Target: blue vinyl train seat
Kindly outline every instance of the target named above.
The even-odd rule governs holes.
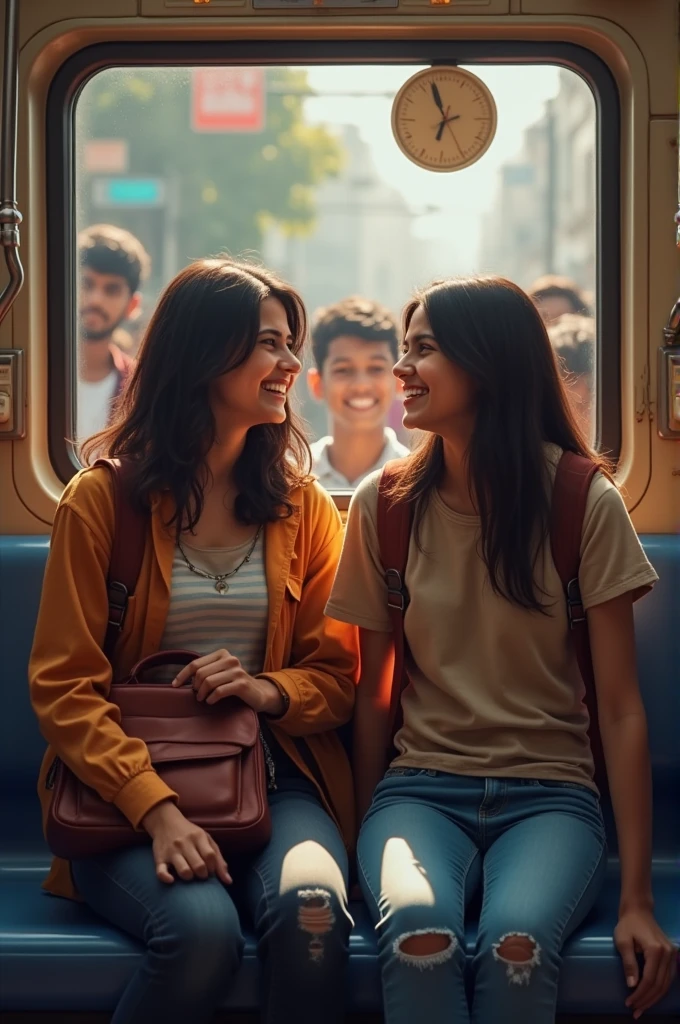
[[[0,537],[0,699],[2,703],[0,764],[0,1011],[111,1011],[140,959],[141,947],[78,904],[46,895],[39,888],[50,858],[41,835],[36,779],[44,747],[28,698],[27,667],[48,546],[48,537]],[[653,876],[658,922],[675,941],[680,940],[680,572],[680,536],[648,536],[642,540],[661,582],[636,608],[640,676],[649,722],[655,793],[654,857]],[[594,911],[566,946],[559,1002],[560,1013],[598,1015],[624,1013],[625,987],[621,966],[612,939],[618,904],[618,868],[613,837],[608,878]],[[381,998],[374,934],[363,905],[350,906],[356,925],[352,936],[348,991],[348,1011],[379,1011]],[[255,1009],[259,1001],[259,970],[254,942],[250,936],[241,970],[226,1008]],[[664,1002],[649,1013],[680,1014],[680,984],[678,980]],[[471,920],[467,933],[468,951],[471,955],[477,926]]]

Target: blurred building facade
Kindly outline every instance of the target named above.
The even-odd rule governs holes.
[[[344,167],[339,176],[322,184],[316,192],[317,218],[313,232],[302,237],[286,235],[275,226],[266,233],[263,243],[263,260],[300,290],[311,317],[315,310],[353,294],[360,294],[382,303],[398,315],[409,296],[431,276],[427,271],[433,257],[426,243],[414,236],[413,223],[418,213],[412,210],[402,194],[383,180],[376,170],[369,147],[361,138],[357,126],[347,125],[341,128],[341,138],[346,154]],[[314,437],[322,436],[327,430],[327,414],[324,406],[312,400],[303,375],[295,387],[301,409]],[[308,349],[307,366],[312,357]]]
[[[500,270],[525,288],[541,274],[552,273],[570,276],[588,293],[595,289],[596,261],[596,109],[593,95],[584,81],[571,71],[560,70],[558,94],[547,103],[543,116],[525,131],[518,157],[502,166],[492,207],[483,224],[479,264],[485,271],[495,272]]]
[[[416,285],[421,284],[425,243],[413,236],[414,213],[401,193],[381,179],[375,167],[368,145],[362,141],[357,127],[349,125],[342,128],[342,142],[346,152],[345,166],[339,176],[322,184],[316,194],[318,216],[313,232],[303,237],[286,236],[276,227],[267,232],[263,247],[263,259],[300,290],[310,311],[354,293],[369,296],[398,312]]]

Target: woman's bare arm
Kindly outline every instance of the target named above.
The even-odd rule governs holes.
[[[670,986],[674,970],[674,948],[654,919],[651,880],[652,830],[652,790],[646,716],[639,689],[636,667],[632,594],[626,594],[591,608],[587,613],[598,702],[598,716],[618,837],[621,868],[621,891],[619,921],[615,935],[617,946],[622,956],[629,987],[638,986],[627,1002],[635,1018],[661,998]],[[643,952],[645,967],[640,980],[636,956],[637,951]]]

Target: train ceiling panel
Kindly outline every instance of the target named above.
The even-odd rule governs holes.
[[[609,22],[623,29],[643,54],[649,70],[649,92],[650,112],[654,115],[677,116],[678,95],[677,91],[678,5],[666,0],[554,0],[549,4],[544,0],[521,0],[521,14],[543,16],[549,13],[553,17],[582,23],[587,18],[599,20],[599,25],[605,28]]]

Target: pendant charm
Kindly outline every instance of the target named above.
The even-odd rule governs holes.
[[[229,589],[229,585],[223,580],[218,580],[215,584],[215,589],[220,595],[224,595]]]

